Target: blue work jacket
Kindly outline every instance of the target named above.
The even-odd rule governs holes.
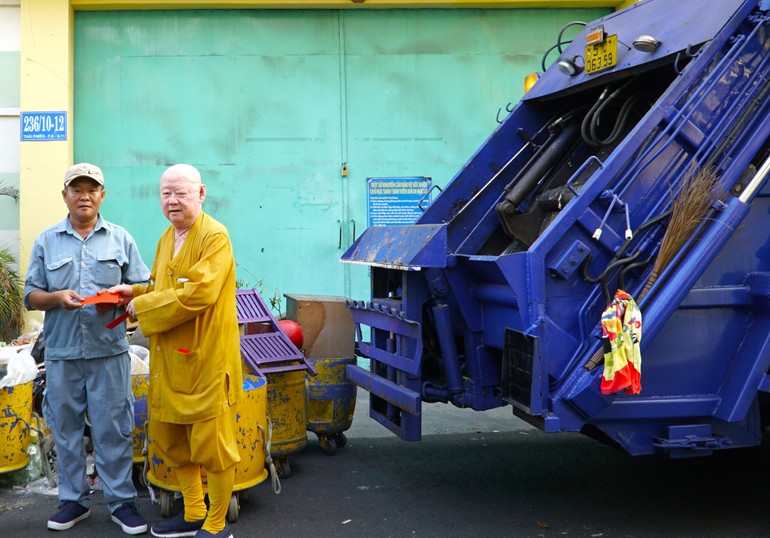
[[[68,216],[62,221],[44,230],[35,240],[25,282],[24,305],[31,310],[28,297],[31,292],[38,290],[52,292],[69,289],[75,291],[84,298],[115,285],[144,283],[149,280],[149,271],[142,260],[134,239],[124,228],[104,220],[100,214],[94,228],[84,240],[73,228]],[[124,307],[114,307],[99,315],[93,304],[72,311],[57,307],[46,312],[44,324],[45,354],[47,360],[110,357],[128,350],[125,321],[112,329],[105,326],[125,311]]]

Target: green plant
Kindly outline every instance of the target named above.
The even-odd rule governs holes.
[[[236,262],[236,266],[247,273],[256,280],[256,285],[252,286],[250,281],[242,279],[236,279],[236,288],[241,289],[256,289],[262,298],[266,300],[271,310],[280,315],[281,314],[282,300],[280,295],[277,289],[273,288],[273,294],[269,297],[265,295],[263,279],[259,279],[244,267]]]
[[[24,325],[23,282],[14,268],[17,262],[15,256],[4,245],[0,250],[0,341],[10,341],[18,337]]]
[[[23,283],[16,269],[18,263],[16,255],[6,246],[0,246],[0,341],[10,341],[18,337],[24,326]],[[19,194],[18,188],[14,186],[7,186],[0,183],[0,196],[8,196],[17,201]]]
[[[7,196],[11,197],[16,201],[18,201],[19,191],[17,187],[13,186],[5,185],[0,181],[0,196]]]

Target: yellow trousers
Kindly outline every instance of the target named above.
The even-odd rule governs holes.
[[[148,435],[154,445],[155,456],[172,469],[178,481],[184,500],[185,520],[194,521],[206,518],[203,528],[214,534],[223,529],[234,484],[235,464],[240,461],[236,436],[235,416],[229,411],[209,420],[192,424],[179,424],[156,421],[150,417],[148,427]],[[201,468],[206,471],[209,508],[207,516],[201,474]]]

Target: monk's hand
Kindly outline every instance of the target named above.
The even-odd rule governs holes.
[[[110,288],[104,291],[118,294],[119,296],[118,306],[123,306],[128,304],[133,298],[133,294],[132,287],[127,284],[120,284]]]

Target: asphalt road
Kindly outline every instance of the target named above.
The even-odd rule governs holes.
[[[281,479],[281,494],[274,494],[269,480],[240,493],[238,521],[230,525],[236,537],[465,537],[469,536],[498,537],[757,537],[770,535],[770,510],[769,506],[770,450],[765,447],[721,453],[705,459],[669,460],[657,457],[632,457],[577,434],[545,434],[512,417],[507,409],[478,413],[438,404],[424,407],[424,440],[412,443],[401,441],[366,417],[365,398],[360,397],[352,428],[346,432],[348,444],[331,457],[322,451],[314,434],[309,434],[306,448],[289,456],[292,476]],[[0,536],[35,538],[41,536],[105,537],[123,535],[111,521],[100,493],[95,494],[91,517],[70,530],[59,533],[46,530],[46,521],[59,504],[56,495],[40,481],[24,488],[0,488]],[[140,509],[150,523],[163,519],[145,489],[140,496]],[[174,502],[174,514],[182,502]]]

